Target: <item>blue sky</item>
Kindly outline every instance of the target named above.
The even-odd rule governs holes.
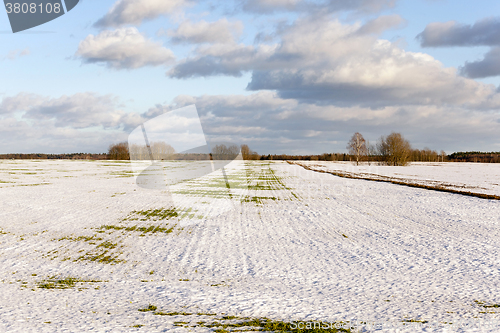
[[[12,34],[6,11],[0,11],[0,153],[21,152],[105,152],[110,143],[126,140],[129,133],[141,123],[161,113],[191,104],[196,105],[212,136],[247,144],[260,153],[307,153],[344,152],[347,140],[357,130],[373,143],[382,135],[400,131],[417,149],[427,147],[448,152],[468,150],[500,151],[500,95],[496,90],[500,83],[500,43],[495,36],[500,34],[500,3],[493,1],[480,2],[441,0],[254,0],[202,1],[176,0],[83,0],[75,9],[55,20],[23,32]]]

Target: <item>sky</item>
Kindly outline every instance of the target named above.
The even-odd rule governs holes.
[[[382,135],[399,132],[416,148],[428,148],[449,153],[457,151],[500,151],[500,15],[500,2],[491,0],[472,1],[458,0],[199,0],[81,0],[75,8],[59,18],[23,32],[12,33],[6,10],[0,10],[0,153],[39,153],[106,152],[110,144],[125,141],[137,126],[166,112],[194,104],[202,120],[206,134],[224,141],[246,144],[259,153],[316,154],[346,151],[346,144],[355,132],[359,132],[374,145]]]

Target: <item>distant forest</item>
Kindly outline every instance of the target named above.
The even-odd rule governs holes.
[[[100,153],[96,154],[86,153],[78,153],[56,154],[32,153],[27,154],[17,153],[13,153],[9,154],[0,154],[0,159],[64,159],[83,160],[87,159],[88,160],[105,160],[109,159],[107,153]]]
[[[412,162],[465,162],[488,163],[500,163],[500,152],[456,152],[449,155],[444,155],[444,156],[436,154],[420,154],[416,153],[412,154],[409,161]],[[355,162],[354,156],[346,153],[332,153],[330,154],[326,153],[319,155],[288,155],[284,154],[278,155],[264,155],[259,158],[262,160],[297,160],[320,161],[351,161]],[[363,157],[363,161],[372,162],[382,162],[383,160],[381,156],[375,155],[371,155]]]
[[[413,149],[409,159],[412,162],[420,161],[421,162],[465,162],[488,163],[500,163],[500,152],[481,152],[477,151],[465,152],[457,152],[447,155],[440,154],[435,151],[424,149],[423,150]],[[327,153],[316,155],[302,155],[274,154],[260,155],[253,152],[245,159],[260,160],[297,160],[320,161],[355,161],[355,157],[347,153]],[[37,153],[27,154],[13,153],[11,154],[0,154],[0,159],[47,159],[52,160],[61,159],[84,160],[108,160],[117,158],[110,158],[108,153],[93,154],[85,153],[53,154],[47,154]],[[205,160],[210,159],[209,154],[173,154],[173,160]],[[364,161],[374,162],[378,162],[382,161],[382,157],[378,155],[368,155],[363,158]]]
[[[247,144],[226,146],[222,143],[211,148],[210,153],[177,153],[171,145],[163,141],[151,142],[147,145],[131,144],[124,142],[115,143],[110,145],[107,153],[92,154],[86,153],[56,154],[21,154],[17,153],[9,154],[0,154],[0,159],[61,159],[84,160],[225,160],[232,160],[241,153],[243,160],[297,160],[320,161],[350,161],[359,164],[359,162],[377,163],[389,165],[406,165],[410,162],[463,162],[486,163],[500,163],[500,152],[482,152],[478,151],[456,152],[448,155],[442,150],[438,152],[429,148],[419,149],[413,148],[408,140],[400,133],[393,132],[386,136],[381,136],[375,144],[371,144],[357,131],[348,142],[346,148],[349,153],[325,153],[317,155],[305,155],[273,154],[261,155],[251,149]]]

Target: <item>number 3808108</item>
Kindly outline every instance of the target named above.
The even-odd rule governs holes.
[[[14,13],[17,14],[21,13],[25,14],[30,13],[34,14],[35,13],[55,13],[57,14],[61,12],[61,7],[60,3],[54,3],[56,4],[48,3],[44,4],[40,3],[41,4],[33,3],[6,3],[6,9],[8,14]]]

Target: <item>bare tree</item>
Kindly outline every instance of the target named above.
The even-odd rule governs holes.
[[[376,145],[372,144],[367,140],[366,142],[367,152],[367,156],[368,164],[371,165],[371,162],[374,156],[376,156],[378,153]]]
[[[241,153],[244,160],[258,160],[260,157],[258,153],[250,149],[248,145],[244,144],[240,146],[241,150]]]
[[[248,145],[244,144],[240,146],[241,150],[242,157],[244,160],[248,160],[250,156],[250,153],[251,151]]]
[[[444,160],[446,156],[446,152],[443,150],[442,149],[440,153],[441,161],[442,162],[444,162]]]
[[[175,150],[172,146],[167,143],[163,141],[159,141],[155,142],[151,142],[149,147],[145,145],[141,145],[135,144],[130,145],[130,156],[131,160],[166,160],[170,160],[174,158]]]
[[[378,149],[384,160],[388,165],[407,165],[409,161],[412,149],[410,143],[399,133],[394,132],[386,137],[382,136],[378,144]]]
[[[130,155],[130,159],[133,160],[151,160],[151,155],[150,155],[148,147],[144,145],[133,144],[129,146]]]
[[[368,154],[368,150],[367,146],[366,141],[363,137],[359,132],[356,132],[348,143],[346,148],[348,149],[349,153],[350,154],[355,156],[356,158],[356,165],[359,165],[359,162],[362,157],[367,155]]]
[[[108,158],[114,160],[126,160],[130,159],[129,151],[127,142],[120,142],[122,143],[114,144],[110,145],[108,152]]]
[[[219,144],[221,145],[216,145],[212,150],[211,154],[213,159],[216,160],[231,160],[235,159],[238,154],[239,154],[240,150],[236,145],[232,145],[228,147],[223,144]]]
[[[154,160],[172,160],[175,153],[175,149],[172,146],[167,143],[163,141],[160,141],[156,142],[152,142],[150,145]]]

